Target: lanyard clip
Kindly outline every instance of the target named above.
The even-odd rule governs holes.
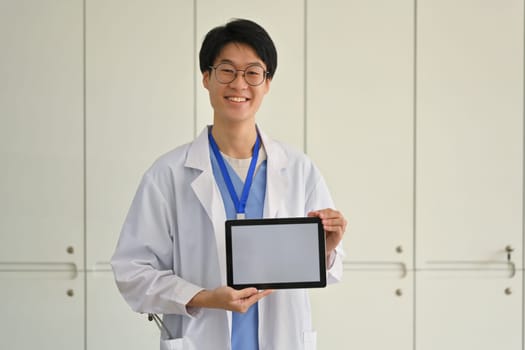
[[[245,213],[237,213],[236,216],[237,219],[240,220],[247,218],[245,217]]]

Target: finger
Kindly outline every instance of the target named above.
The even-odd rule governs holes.
[[[313,217],[319,217],[322,221],[325,231],[331,231],[338,230],[333,227],[341,226],[343,233],[346,229],[347,221],[341,213],[337,210],[332,209],[329,208],[325,209],[313,211],[310,211],[306,216]]]
[[[320,212],[321,216],[323,219],[339,219],[343,218],[342,214],[339,211],[331,209],[327,209]]]
[[[264,290],[260,291],[256,294],[253,295],[249,297],[246,301],[251,305],[255,303],[263,298],[267,296],[273,292],[273,290]]]
[[[343,235],[344,231],[343,227],[336,225],[338,226],[324,226],[324,231],[327,233],[335,233]]]
[[[274,290],[269,289],[267,290],[263,290],[259,291],[259,294],[260,298],[266,297],[267,296],[271,294]]]
[[[322,209],[324,210],[312,211],[307,214],[308,217],[317,217],[321,219],[321,220],[337,218],[337,215],[335,215],[331,212],[329,210],[331,209]]]
[[[241,299],[249,298],[255,294],[259,293],[257,292],[259,291],[255,288],[251,287],[247,288],[245,288],[237,291],[236,295],[236,298]]]
[[[320,217],[322,219],[327,219],[342,218],[342,214],[338,211],[334,209],[328,208],[324,209],[310,212],[314,216]]]
[[[331,231],[340,229],[345,232],[346,224],[346,223],[344,219],[327,219],[322,221],[324,230],[327,231]]]

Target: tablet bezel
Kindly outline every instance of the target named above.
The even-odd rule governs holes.
[[[266,289],[286,289],[309,288],[321,288],[326,287],[326,263],[325,240],[325,235],[321,219],[314,217],[295,217],[293,218],[275,218],[253,219],[228,220],[225,222],[226,242],[226,259],[227,285],[235,289],[241,289],[249,287],[254,287],[261,290]],[[274,282],[245,284],[235,284],[233,281],[232,241],[232,226],[264,226],[294,224],[317,224],[318,232],[318,241],[319,271],[320,275],[318,281],[288,282]]]

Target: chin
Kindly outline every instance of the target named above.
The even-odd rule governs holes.
[[[229,115],[226,119],[230,121],[231,122],[240,122],[238,123],[249,121],[254,119],[255,118],[251,115],[242,115],[236,114],[238,115]]]

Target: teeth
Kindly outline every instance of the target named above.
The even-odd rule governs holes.
[[[228,97],[228,100],[235,102],[245,102],[246,100],[246,98],[242,97]]]

